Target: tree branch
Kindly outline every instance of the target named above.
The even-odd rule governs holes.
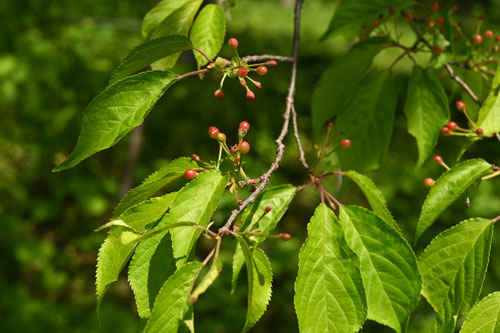
[[[292,105],[291,113],[292,115],[292,120],[294,135],[295,140],[297,144],[299,152],[299,159],[301,163],[305,170],[309,173],[311,173],[310,167],[309,166],[306,160],[304,151],[301,142],[298,129],[297,118],[297,114],[294,105]]]
[[[297,65],[300,36],[300,29],[301,9],[303,0],[297,0],[295,7],[295,23],[293,45],[292,67],[290,83],[286,100],[286,107],[283,116],[284,119],[281,131],[275,142],[277,145],[277,149],[275,159],[269,168],[261,177],[261,183],[251,195],[240,205],[238,209],[233,210],[225,225],[219,229],[219,233],[227,233],[232,224],[236,218],[249,204],[253,203],[255,199],[264,188],[269,184],[269,180],[273,172],[278,168],[284,154],[285,148],[283,141],[288,131],[290,115],[294,107],[294,98],[296,86]]]
[[[459,77],[455,74],[453,69],[449,63],[445,63],[445,67],[448,72],[450,77],[460,85],[479,106],[483,105],[482,104],[481,102],[475,94],[467,84]]]
[[[284,56],[272,55],[249,55],[251,56],[246,56],[241,59],[245,61],[248,63],[250,63],[264,61],[274,60],[282,62],[293,62],[293,57]]]

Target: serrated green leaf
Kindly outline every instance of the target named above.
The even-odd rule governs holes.
[[[483,130],[485,136],[491,136],[500,131],[500,98],[499,94],[500,90],[500,66],[499,66],[495,77],[493,81],[490,93],[488,97],[480,109],[477,122],[477,126]]]
[[[450,117],[448,99],[445,91],[440,81],[430,69],[423,69],[417,66],[414,70],[409,82],[404,110],[407,120],[408,132],[417,140],[417,144],[419,155],[416,167],[420,167],[423,163],[431,154],[437,142],[440,133],[441,127],[447,123]]]
[[[154,62],[172,54],[192,49],[192,45],[190,40],[184,36],[171,35],[169,36],[157,38],[146,42],[134,48],[115,70],[112,74],[110,81],[111,84],[121,79],[137,72]]]
[[[383,38],[370,38],[369,40],[358,43],[344,56],[334,61],[323,73],[315,88],[311,103],[311,107],[312,125],[314,136],[317,137],[326,122],[339,113],[343,112],[346,105],[352,97],[358,90],[359,84],[366,76],[371,65],[373,59],[378,52],[381,51],[382,47],[387,40]]]
[[[343,137],[349,138],[352,143],[349,149],[343,149],[338,151],[338,156],[341,162],[343,169],[349,169],[361,171],[378,168],[384,160],[389,147],[392,134],[396,104],[396,94],[394,87],[392,73],[389,71],[382,71],[367,78],[361,83],[355,94],[345,108],[345,109],[337,118],[335,125],[335,130],[343,133]]]
[[[103,296],[106,290],[112,282],[116,281],[121,271],[127,262],[134,249],[134,245],[124,245],[121,241],[121,235],[125,228],[120,226],[114,226],[110,231],[107,237],[100,247],[97,261],[96,278],[96,291],[98,307],[99,308]],[[153,198],[138,205],[128,210],[120,216],[120,220],[136,230],[142,230],[146,225],[155,221],[162,217],[175,199],[177,193],[173,192],[157,198]]]
[[[500,292],[497,291],[483,298],[474,308],[462,326],[460,333],[500,333]]]
[[[247,269],[248,283],[248,306],[245,324],[242,333],[246,332],[254,326],[257,321],[261,318],[265,311],[271,297],[272,287],[272,270],[268,259],[263,250],[259,248],[250,249],[243,238],[237,237],[238,241],[242,248],[244,255]]]
[[[150,39],[154,31],[162,21],[163,21],[174,12],[192,0],[169,0],[167,1],[161,1],[145,15],[142,26],[142,34],[145,39]]]
[[[222,268],[222,264],[220,260],[217,258],[215,258],[209,270],[201,282],[200,282],[191,295],[191,299],[197,300],[199,296],[207,290],[213,283],[218,277],[220,272]]]
[[[224,10],[220,5],[212,4],[208,4],[201,10],[193,24],[190,34],[190,38],[194,46],[203,51],[209,58],[214,59],[220,50],[224,42],[226,27],[225,14]],[[194,55],[199,67],[200,67],[208,63],[208,60],[196,51],[193,51]]]
[[[176,81],[177,75],[168,71],[150,71],[134,75],[117,82],[107,88],[88,105],[83,116],[81,132],[75,147],[69,158],[55,168],[54,172],[63,170],[74,166],[83,160],[100,151],[109,148],[114,145],[136,126],[140,125],[161,96]]]
[[[370,24],[372,20],[380,14],[387,14],[389,6],[395,7],[397,13],[401,9],[407,8],[415,2],[414,0],[345,0],[336,8],[334,16],[326,32],[323,37],[323,39],[335,36],[342,36],[346,38],[356,37],[366,31],[361,27],[365,24]]]
[[[361,207],[353,206],[340,206],[340,221],[343,228],[348,246],[356,253],[360,261],[360,270],[367,298],[368,312],[368,318],[393,328],[397,332],[402,332],[406,330],[409,318],[420,298],[421,284],[421,279],[415,255],[407,241],[395,230],[382,220],[374,213]]]
[[[297,314],[300,332],[357,332],[366,320],[367,310],[366,298],[359,270],[359,259],[347,246],[342,229],[332,210],[324,204],[320,204],[317,208],[308,225],[308,238],[300,250],[298,275],[295,284],[295,296],[294,301]]]
[[[343,173],[356,183],[363,193],[368,201],[372,209],[379,217],[397,230],[400,230],[390,211],[388,210],[385,198],[380,190],[369,177],[358,173],[354,171],[347,171]]]
[[[177,35],[187,36],[193,22],[195,16],[203,1],[204,0],[187,0],[179,7],[172,12],[161,21],[153,32],[151,39],[167,36],[172,34]],[[150,66],[154,69],[158,69],[163,70],[171,68],[175,65],[179,57],[180,53],[176,53],[155,62]]]
[[[179,158],[170,162],[146,178],[141,185],[138,186],[129,191],[116,207],[113,215],[115,218],[131,207],[147,199],[163,187],[174,180],[184,175],[185,170],[198,168],[197,164],[190,158]]]
[[[434,223],[441,213],[461,195],[470,185],[481,177],[487,170],[491,168],[490,164],[481,159],[472,159],[454,165],[451,169],[442,174],[436,181],[434,185],[431,189],[424,202],[417,226],[415,237],[415,243],[425,230]]]
[[[297,188],[288,184],[266,188],[257,198],[253,204],[249,206],[244,212],[241,219],[243,223],[239,231],[245,231],[253,228],[253,231],[263,234],[268,234],[272,233],[278,223],[288,208],[297,191]],[[241,252],[241,247],[238,245],[235,249],[233,261],[232,293],[234,293],[238,276],[244,262],[244,258]],[[251,236],[250,238],[257,245],[264,241],[266,237],[261,237]],[[263,215],[267,206],[273,208],[267,214]],[[255,225],[258,221],[258,226]]]
[[[490,219],[473,218],[465,221],[441,233],[429,244],[420,257],[418,261],[423,283],[422,294],[441,317],[438,326],[449,327],[441,331],[452,331],[455,323],[455,317],[461,312],[465,313],[472,308],[479,296],[485,276],[489,259],[493,230],[493,225]]]
[[[189,306],[189,293],[196,277],[202,266],[200,262],[189,262],[180,268],[164,283],[159,292],[153,307],[150,318],[143,332],[151,333],[156,332],[176,332],[180,321],[183,317]]]

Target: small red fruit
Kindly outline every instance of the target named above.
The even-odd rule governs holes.
[[[274,60],[271,60],[266,63],[270,66],[276,66],[277,64],[278,63]]]
[[[414,18],[413,14],[411,13],[407,13],[404,15],[406,20],[409,22],[413,22]]]
[[[434,179],[430,178],[425,178],[424,181],[424,185],[428,187],[432,187],[433,186],[435,182]]]
[[[435,24],[438,26],[440,26],[444,25],[445,21],[443,17],[439,17],[435,20]]]
[[[262,75],[260,76],[266,75],[268,70],[267,71],[267,67],[263,66],[258,66],[256,70],[257,72],[257,74]]]
[[[231,38],[228,40],[228,44],[230,48],[235,49],[238,47],[238,43],[239,44],[237,39],[235,38]]]
[[[465,103],[461,101],[457,101],[456,104],[457,109],[463,111],[466,109],[466,105]]]
[[[224,96],[224,92],[220,89],[216,90],[214,93],[214,97],[217,99],[222,99]]]
[[[500,46],[496,45],[495,46],[494,45],[492,49],[493,51],[494,52],[498,52],[499,51],[499,47]]]
[[[448,128],[447,126],[443,126],[441,130],[441,133],[446,136],[448,136],[452,135],[453,131]]]
[[[247,76],[248,72],[246,68],[242,67],[238,69],[237,75],[240,77],[242,77],[242,78]]]
[[[458,35],[454,35],[453,38],[456,42],[457,41],[461,39],[460,38]]]
[[[432,11],[438,11],[440,7],[439,4],[440,3],[434,2],[431,6]]]
[[[250,100],[254,100],[255,98],[255,94],[250,90],[248,90],[246,96],[247,99]]]
[[[243,141],[239,143],[238,146],[240,154],[247,154],[249,152],[250,148],[249,142]]]
[[[457,123],[452,121],[450,121],[447,125],[448,128],[453,131],[457,129],[458,127]]]
[[[244,87],[246,87],[246,81],[244,79],[240,79],[240,81],[239,81],[241,86]]]
[[[185,178],[189,179],[190,180],[194,179],[197,175],[196,171],[192,169],[187,169],[184,174]]]
[[[215,127],[213,126],[211,127],[210,127],[208,132],[210,137],[214,139],[217,139],[218,136],[220,131]]]
[[[475,43],[478,44],[478,45],[482,43],[483,39],[481,35],[477,34],[473,37]]]
[[[395,13],[395,8],[393,7],[389,7],[389,13],[392,15],[396,14]]]
[[[200,159],[198,155],[194,154],[191,155],[193,156],[191,156],[193,160],[199,161]]]
[[[247,132],[249,130],[250,126],[250,125],[247,121],[243,121],[239,124],[239,128],[240,130],[243,129]]]
[[[265,212],[268,213],[270,210],[271,212],[272,207],[270,206],[266,206],[265,208]]]
[[[349,148],[351,145],[351,140],[347,139],[342,139],[340,143],[340,146],[345,149]]]
[[[443,160],[441,156],[439,155],[434,155],[433,157],[434,163],[435,161],[438,165],[439,164],[443,163]]]
[[[281,235],[281,239],[287,241],[285,240],[289,240],[291,237],[291,235],[287,233],[282,233]]]
[[[237,203],[240,207],[243,203],[243,201],[242,200],[238,200]]]
[[[483,129],[479,128],[474,132],[478,135],[483,135],[484,132]]]
[[[495,39],[496,42],[500,42],[500,36],[497,36]]]
[[[441,54],[443,52],[443,48],[440,46],[435,46],[434,48],[434,52],[438,54]]]
[[[256,81],[252,82],[254,83],[254,86],[260,89],[262,88],[262,84],[260,82]]]
[[[226,140],[226,135],[224,133],[220,132],[219,134],[218,132],[217,138],[216,136],[217,141],[221,142],[225,142]]]
[[[373,19],[371,23],[373,26],[378,26],[379,25],[379,21],[377,19]]]
[[[487,30],[484,32],[484,36],[488,39],[492,39],[494,36],[494,34],[492,30]]]

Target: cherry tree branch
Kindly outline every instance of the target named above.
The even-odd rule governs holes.
[[[293,62],[293,57],[284,56],[272,55],[249,55],[251,56],[246,56],[241,59],[249,63],[265,61],[274,60],[282,62]]]
[[[448,72],[449,76],[461,86],[469,95],[473,100],[477,104],[480,106],[482,105],[481,101],[479,99],[472,90],[460,77],[455,74],[453,69],[449,63],[445,63],[445,67]]]
[[[285,149],[285,145],[283,141],[288,131],[290,116],[294,107],[294,99],[296,86],[297,66],[298,54],[300,38],[300,29],[301,9],[303,0],[297,0],[295,7],[295,19],[293,45],[292,67],[290,83],[286,100],[286,107],[283,116],[284,119],[281,131],[275,142],[277,146],[276,155],[274,160],[269,168],[261,177],[261,183],[251,195],[240,205],[238,209],[233,210],[225,225],[219,229],[219,233],[223,234],[228,232],[232,224],[237,217],[249,204],[253,203],[255,199],[269,183],[270,178],[273,172],[278,168],[283,156]],[[274,56],[272,59],[276,59]]]
[[[292,120],[294,135],[295,141],[296,141],[299,152],[299,159],[301,163],[305,170],[309,173],[311,173],[311,170],[306,160],[304,151],[301,142],[298,129],[297,118],[297,114],[294,105],[292,105],[291,113],[292,115]]]

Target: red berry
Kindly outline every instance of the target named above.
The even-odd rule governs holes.
[[[466,105],[465,103],[461,101],[457,101],[456,104],[457,109],[463,111],[466,109]]]
[[[429,20],[428,25],[429,28],[433,28],[435,24],[434,21],[430,21]]]
[[[438,164],[444,163],[443,162],[443,160],[441,156],[439,155],[434,155],[433,159],[435,163],[436,162]]]
[[[500,42],[500,36],[497,36],[495,39],[496,42]]]
[[[230,46],[232,49],[236,49],[238,46],[238,40],[235,38],[230,38],[228,41],[229,48]]]
[[[395,8],[393,7],[389,7],[389,13],[392,15],[396,14],[395,13]]]
[[[373,19],[371,23],[372,23],[373,26],[378,26],[379,25],[379,21],[377,19]]]
[[[494,36],[494,34],[492,30],[487,30],[484,32],[484,36],[488,39],[492,39]]]
[[[224,92],[220,89],[219,89],[214,92],[214,96],[216,99],[220,99],[224,97]]]
[[[196,171],[192,169],[187,169],[184,174],[185,177],[190,180],[194,179],[197,175]]]
[[[289,240],[291,237],[291,235],[287,233],[282,233],[281,235],[281,239],[284,240]]]
[[[260,82],[256,81],[252,82],[254,83],[254,86],[260,89],[262,88],[262,84]]]
[[[440,7],[439,4],[440,3],[435,2],[431,5],[431,9],[434,11],[438,11]]]
[[[457,41],[461,39],[460,38],[458,35],[454,35],[453,38],[456,42]]]
[[[237,74],[238,76],[243,78],[243,77],[247,76],[248,72],[246,68],[242,67],[240,69],[239,67]]]
[[[217,138],[216,136],[217,141],[221,142],[225,142],[226,140],[226,135],[224,133],[220,132],[219,134],[218,132]]]
[[[246,131],[248,131],[250,127],[250,125],[247,121],[243,121],[239,124],[239,128],[240,130],[243,129]]]
[[[237,204],[241,206],[243,203],[243,201],[242,200],[238,200],[237,203]]]
[[[349,148],[351,145],[351,140],[347,139],[342,139],[340,143],[340,146],[345,149]]]
[[[193,157],[191,158],[197,161],[201,160],[200,159],[198,155],[194,154],[193,153],[191,157]]]
[[[254,100],[255,98],[255,94],[250,90],[248,90],[246,96],[247,99],[250,100]]]
[[[448,128],[447,126],[443,126],[441,130],[441,133],[446,136],[448,136],[452,135],[453,131]]]
[[[413,22],[414,18],[413,14],[411,13],[406,13],[405,15],[405,19],[409,22]]]
[[[458,10],[458,5],[454,5],[453,7],[452,5],[451,12],[454,12]]]
[[[484,132],[483,129],[479,128],[474,132],[478,135],[483,135]]]
[[[241,86],[244,87],[246,87],[246,81],[244,79],[240,79],[240,81],[239,81]]]
[[[447,125],[448,128],[453,131],[457,129],[458,127],[457,123],[452,121],[450,121]]]
[[[477,34],[473,37],[475,43],[479,45],[480,44],[481,44],[483,40],[481,35]]]
[[[238,146],[240,154],[247,154],[249,152],[250,148],[249,142],[243,141],[239,143]]]
[[[266,206],[265,208],[265,212],[268,213],[270,210],[271,212],[272,207],[270,206]]]
[[[276,66],[277,64],[278,63],[274,60],[271,60],[266,63],[270,66]]]
[[[430,178],[425,178],[424,181],[425,186],[431,187],[433,186],[435,182],[434,179]]]
[[[209,136],[214,139],[218,139],[217,138],[219,134],[219,130],[216,127],[212,126],[211,128],[210,126],[208,133],[209,131]]]
[[[438,17],[435,21],[435,22],[437,26],[441,26],[444,25],[445,21],[443,17]]]
[[[434,48],[434,52],[438,54],[441,54],[443,52],[443,48],[440,46],[435,46]]]
[[[267,74],[267,67],[263,66],[258,66],[256,70],[258,74],[262,76]]]

